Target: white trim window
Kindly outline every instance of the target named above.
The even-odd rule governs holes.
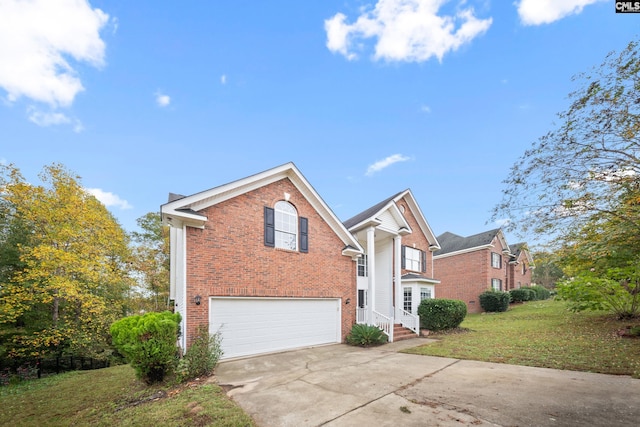
[[[366,254],[357,258],[357,275],[360,277],[368,277],[368,259]]]
[[[425,265],[424,260],[425,258],[424,251],[406,246],[402,246],[402,268],[413,271],[420,272],[425,272]]]
[[[412,288],[410,287],[404,287],[403,294],[403,309],[408,312],[412,313]]]
[[[420,290],[420,301],[427,299],[431,299],[433,298],[432,293],[432,289],[427,287],[421,287]]]
[[[357,295],[357,307],[360,308],[366,308],[367,306],[367,291],[363,289],[359,289]]]
[[[502,268],[502,257],[500,254],[492,252],[491,255],[491,266],[494,268]]]
[[[275,247],[291,250],[297,250],[297,230],[298,218],[297,211],[293,205],[285,201],[278,201],[275,205]]]
[[[500,279],[493,278],[491,283],[492,285],[492,289],[495,291],[501,291],[502,289],[502,280]]]

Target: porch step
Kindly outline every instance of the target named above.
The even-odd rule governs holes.
[[[417,335],[411,330],[404,327],[400,324],[394,324],[394,328],[393,337],[394,342],[397,341],[414,338],[418,336]]]

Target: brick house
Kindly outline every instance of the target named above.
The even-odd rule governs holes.
[[[509,289],[531,286],[533,284],[532,279],[532,271],[535,267],[533,259],[526,243],[522,242],[516,244],[510,245],[511,258],[509,272]]]
[[[479,295],[487,290],[493,289],[503,291],[530,285],[533,265],[533,261],[525,243],[521,243],[509,246],[501,229],[494,229],[470,236],[464,237],[448,232],[437,237],[441,249],[434,253],[434,264],[437,275],[440,281],[438,297],[462,300],[467,304],[468,311],[472,313],[482,311],[479,301]]]
[[[419,334],[419,319],[417,315],[417,309],[421,300],[427,298],[435,298],[435,285],[440,282],[434,278],[433,251],[440,248],[437,240],[415,199],[411,191],[407,189],[369,208],[344,222],[344,224],[364,249],[364,255],[357,259],[357,288],[358,292],[357,305],[357,322],[375,324],[383,328],[393,342],[394,335],[402,331],[401,326]],[[399,325],[395,331],[390,327],[394,324]]]
[[[393,341],[393,324],[400,323],[418,332],[413,299],[407,303],[407,287],[419,294],[421,288],[434,287],[432,251],[440,247],[409,190],[390,198],[357,216],[345,225],[339,220],[292,162],[191,196],[170,194],[169,202],[161,206],[162,223],[170,226],[171,267],[170,296],[182,317],[180,346],[187,350],[198,327],[208,327],[210,332],[221,331],[224,359],[323,344],[342,342],[355,322],[379,325]],[[393,307],[400,300],[408,312]],[[392,282],[400,280],[402,287],[394,288]]]

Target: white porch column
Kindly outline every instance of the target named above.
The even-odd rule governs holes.
[[[394,238],[394,272],[395,294],[396,307],[402,309],[403,305],[404,296],[401,283],[401,257],[402,237],[403,236],[399,235]],[[394,315],[395,318],[395,311],[393,311]]]
[[[368,282],[368,288],[367,292],[368,296],[368,321],[373,322],[373,310],[375,306],[375,228],[370,226],[367,230],[367,260]]]

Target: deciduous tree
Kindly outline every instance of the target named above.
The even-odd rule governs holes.
[[[640,179],[640,55],[637,41],[633,41],[619,53],[611,52],[601,65],[588,72],[573,77],[579,88],[569,95],[570,107],[558,115],[559,125],[532,145],[512,167],[505,183],[502,202],[494,209],[493,219],[510,219],[510,228],[562,236],[566,229],[579,229],[587,221],[597,218],[614,218],[640,233],[640,223],[635,215],[619,209],[618,201]]]
[[[160,214],[155,212],[150,212],[136,220],[140,230],[131,234],[136,244],[134,251],[135,267],[140,273],[139,279],[144,286],[144,291],[152,296],[150,310],[159,311],[169,310],[169,235],[168,227],[163,226]]]
[[[78,178],[57,163],[44,168],[40,176],[44,185],[36,185],[26,182],[17,168],[11,165],[2,167],[0,186],[6,214],[28,232],[28,241],[17,246],[20,267],[3,278],[0,291],[0,324],[13,325],[20,331],[13,339],[11,354],[41,357],[48,353],[70,351],[76,354],[96,356],[108,347],[110,324],[124,314],[126,293],[132,282],[127,272],[130,259],[127,235],[102,203],[83,189]]]

